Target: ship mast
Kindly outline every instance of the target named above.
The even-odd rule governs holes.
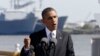
[[[42,1],[44,0],[39,0],[40,5],[39,6],[40,10],[42,7]]]

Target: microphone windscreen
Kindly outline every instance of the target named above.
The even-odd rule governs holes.
[[[41,39],[41,43],[42,42],[48,43],[49,40],[45,37]]]
[[[57,39],[55,38],[51,38],[51,42],[53,42],[56,46],[57,42]]]

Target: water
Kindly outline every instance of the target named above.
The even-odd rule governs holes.
[[[91,56],[91,39],[96,37],[100,37],[100,35],[94,34],[89,35],[87,34],[81,34],[79,35],[71,35],[72,37],[73,42],[74,46],[75,54],[77,56]],[[1,50],[10,51],[14,51],[15,50],[15,46],[18,42],[20,45],[20,50],[22,48],[23,44],[23,39],[26,37],[28,37],[28,35],[0,35],[0,52]]]
[[[28,35],[0,35],[0,50],[9,51],[15,51],[16,47],[15,49],[17,43],[21,44],[20,45],[19,49],[20,48],[21,49],[23,45],[23,42],[25,37],[28,37]]]
[[[91,42],[92,38],[99,37],[100,37],[100,35],[94,34],[88,34],[90,35],[86,34],[83,34],[79,35],[72,35],[72,39],[74,44],[75,55],[78,56],[92,56],[91,53],[92,52],[91,48],[92,44],[91,46],[92,43]]]

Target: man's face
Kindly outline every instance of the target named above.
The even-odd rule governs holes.
[[[57,13],[56,12],[52,10],[52,11],[47,12],[43,19],[43,22],[50,31],[55,30],[57,29],[58,19]]]
[[[27,39],[24,40],[24,44],[26,45],[30,45],[31,40],[27,38]]]

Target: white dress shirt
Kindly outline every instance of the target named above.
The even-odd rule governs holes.
[[[45,31],[46,29],[46,33],[47,37],[49,40],[51,38],[50,35],[51,31],[46,27]],[[52,38],[56,38],[56,30],[53,30],[52,33],[53,33]]]

